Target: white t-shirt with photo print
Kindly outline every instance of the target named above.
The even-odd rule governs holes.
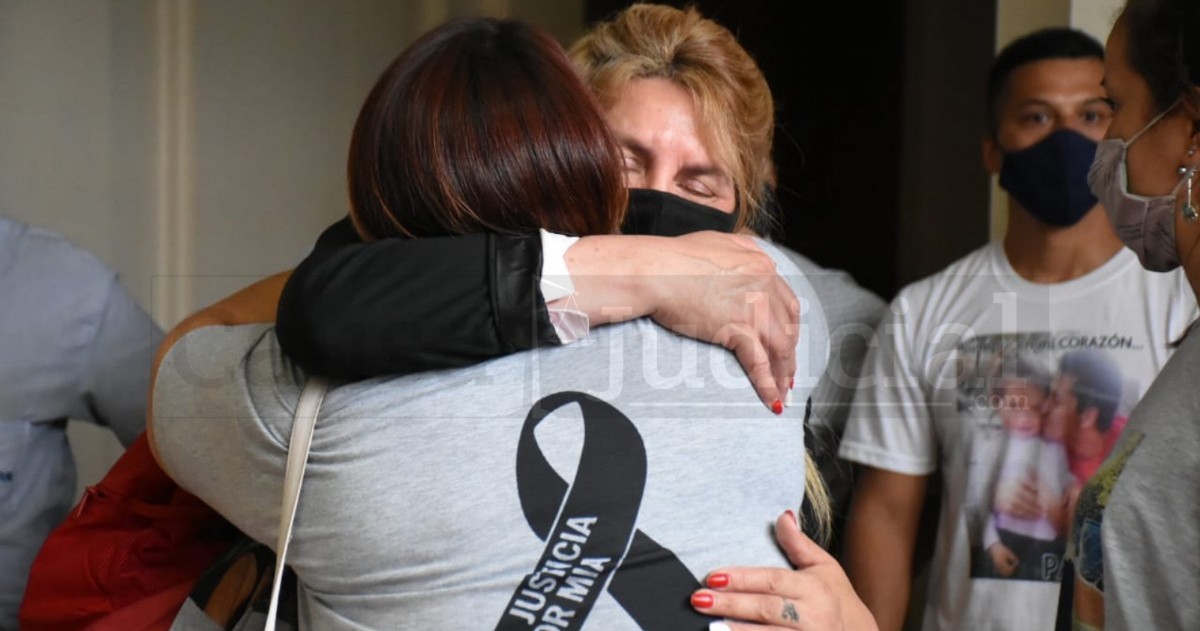
[[[1129,412],[1168,359],[1171,345],[1197,316],[1196,302],[1181,272],[1159,273],[1144,271],[1133,253],[1124,248],[1101,267],[1080,278],[1057,284],[1034,284],[1022,278],[1012,269],[999,242],[980,248],[939,273],[902,289],[877,331],[877,345],[869,352],[840,451],[841,457],[871,467],[917,476],[943,470],[942,502],[923,625],[923,629],[1053,629],[1058,594],[1062,552],[1020,558],[1026,577],[1019,579],[998,578],[979,571],[984,541],[1008,437],[998,415],[1008,402],[993,389],[996,377],[1018,375],[1048,394],[1058,374],[1070,369],[1079,410],[1089,409],[1109,431],[1104,449],[1110,449]],[[1080,462],[1077,470],[1086,471],[1093,465]]]

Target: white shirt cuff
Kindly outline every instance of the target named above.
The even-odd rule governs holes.
[[[540,230],[543,248],[542,271],[540,286],[552,324],[561,343],[567,344],[588,336],[590,328],[590,321],[587,315],[575,308],[575,291],[565,259],[565,252],[580,238],[561,235]]]
[[[575,291],[565,259],[565,252],[580,238],[552,233],[540,229],[543,253],[542,260],[542,273],[540,284],[544,299],[546,303],[563,298],[574,295]]]

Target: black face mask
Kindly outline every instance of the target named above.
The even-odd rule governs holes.
[[[648,189],[629,189],[629,207],[622,228],[622,233],[631,234],[673,237],[706,230],[732,233],[736,225],[736,214],[728,213],[696,203],[669,193]]]
[[[1088,186],[1088,173],[1096,153],[1098,143],[1074,131],[1060,128],[1029,148],[1005,154],[1000,176],[1000,185],[1035,218],[1045,224],[1057,227],[1070,227],[1086,216],[1098,202]]]

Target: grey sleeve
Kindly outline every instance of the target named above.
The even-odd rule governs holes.
[[[121,443],[127,446],[144,430],[151,370],[155,353],[164,333],[114,276],[111,280],[99,318],[99,323],[86,360],[82,368],[81,393],[92,421],[111,427]]]
[[[809,278],[824,308],[829,328],[830,357],[825,374],[814,395],[814,422],[830,427],[839,436],[843,430],[861,374],[865,358],[876,328],[886,309],[886,303],[873,293],[857,285],[847,272],[819,269],[809,273]]]

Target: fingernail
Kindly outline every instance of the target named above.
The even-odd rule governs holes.
[[[789,389],[785,396],[785,406],[790,408],[793,404],[793,391]]]
[[[727,623],[718,621],[710,623],[707,631],[732,631],[731,627]]]
[[[690,602],[692,606],[699,609],[707,609],[712,607],[714,603],[714,598],[712,594],[697,592],[691,596]]]
[[[798,527],[798,520],[795,514],[792,510],[788,509],[785,512],[791,522]]]
[[[782,414],[783,410],[783,404],[781,400],[777,399],[772,403],[771,408],[774,414],[778,415]]]
[[[792,377],[790,381],[789,388],[789,390],[794,389],[795,383],[794,377]]]
[[[715,573],[708,576],[706,582],[707,587],[714,588],[724,588],[728,586],[730,582],[730,576],[725,573]]]

